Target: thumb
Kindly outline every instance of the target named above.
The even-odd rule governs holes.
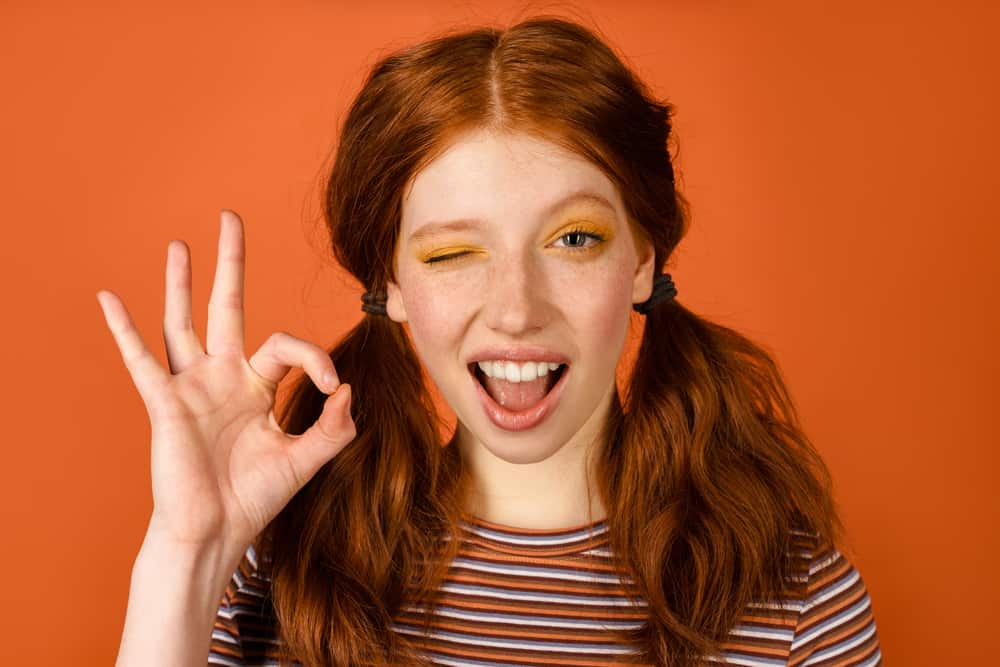
[[[350,414],[351,396],[350,384],[341,384],[335,392],[326,399],[321,415],[313,425],[298,437],[289,450],[289,456],[300,479],[307,481],[313,477],[320,467],[333,458],[357,436],[356,426]]]

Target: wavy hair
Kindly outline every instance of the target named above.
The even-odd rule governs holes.
[[[834,502],[830,472],[804,433],[777,364],[763,347],[731,329],[706,320],[673,299],[631,322],[642,327],[642,341],[622,392],[616,388],[595,484],[608,514],[610,549],[648,603],[648,621],[640,629],[619,632],[644,662],[674,666],[693,664],[699,656],[714,654],[750,601],[779,601],[795,593],[788,579],[792,532],[799,529],[819,536],[821,545],[840,543],[844,530]],[[392,280],[403,193],[410,179],[464,130],[481,128],[533,134],[567,148],[598,166],[619,189],[634,233],[654,245],[656,267],[663,267],[688,229],[689,205],[676,188],[670,152],[672,105],[658,99],[594,32],[570,20],[538,15],[505,29],[486,27],[444,34],[384,57],[375,64],[349,110],[324,191],[324,216],[334,257],[368,290],[384,291]],[[437,589],[460,545],[458,524],[468,488],[458,447],[441,437],[441,421],[427,389],[427,378],[402,323],[368,314],[329,351],[342,382],[350,383],[357,437],[309,481],[254,542],[271,580],[272,605],[285,658],[309,665],[428,664],[405,637],[391,630],[393,618],[405,604],[426,604],[433,613]],[[288,433],[301,433],[319,417],[325,397],[304,374],[282,407],[279,422]]]

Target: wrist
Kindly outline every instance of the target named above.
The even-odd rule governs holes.
[[[207,584],[211,582],[220,583],[224,586],[241,560],[247,545],[227,545],[221,540],[205,542],[187,542],[179,539],[151,520],[134,564],[134,574],[157,573],[162,574],[168,572],[180,577],[201,580]]]

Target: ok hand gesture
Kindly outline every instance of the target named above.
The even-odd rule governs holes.
[[[285,333],[274,333],[249,359],[245,359],[243,310],[245,249],[243,221],[227,209],[221,213],[217,266],[208,308],[206,347],[202,346],[192,326],[190,256],[185,242],[173,240],[168,246],[165,311],[163,326],[169,369],[164,369],[145,345],[122,301],[112,292],[102,289],[97,295],[107,323],[134,384],[145,405],[152,426],[151,460],[154,506],[150,527],[168,539],[190,546],[223,544],[234,550],[244,549],[315,473],[356,437],[356,428],[350,413],[350,385],[341,385],[330,357],[320,346]],[[329,394],[319,420],[300,436],[287,435],[278,427],[273,410],[277,385],[292,367],[301,367],[318,387]]]

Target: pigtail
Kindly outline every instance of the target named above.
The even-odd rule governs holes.
[[[810,531],[831,542],[840,540],[843,530],[834,505],[830,472],[801,429],[796,412],[775,360],[765,349],[734,330],[699,317],[674,300],[646,314],[643,336],[622,404],[611,416],[601,492],[609,498],[612,550],[626,556],[624,566],[642,585],[654,621],[628,639],[650,648],[644,659],[671,666],[676,657],[712,654],[752,600],[785,600],[798,594],[789,559],[793,530]]]
[[[352,385],[351,412],[357,427],[357,438],[318,471],[263,532],[258,547],[270,565],[274,611],[281,628],[286,661],[299,660],[306,664],[351,665],[381,664],[406,650],[390,628],[394,611],[402,604],[403,593],[421,582],[417,563],[437,550],[437,540],[449,526],[442,504],[456,490],[460,469],[453,450],[441,449],[435,411],[428,398],[419,361],[401,326],[385,317],[366,316],[329,352],[341,380]],[[304,374],[295,385],[278,421],[287,433],[301,434],[319,417],[325,396]],[[301,623],[301,619],[351,619],[351,623]]]

